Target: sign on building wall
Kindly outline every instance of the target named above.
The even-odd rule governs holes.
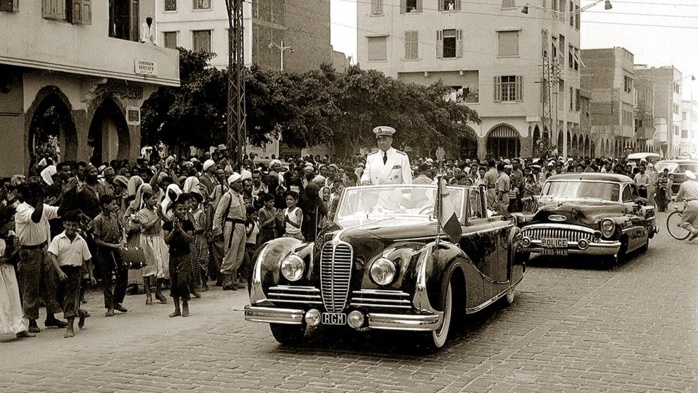
[[[136,126],[140,125],[140,108],[138,107],[127,107],[126,110],[127,124]]]
[[[134,61],[135,73],[140,75],[153,76],[157,76],[157,62],[149,60],[144,60],[136,58]]]

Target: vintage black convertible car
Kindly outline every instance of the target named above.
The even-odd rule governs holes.
[[[569,173],[549,177],[543,185],[541,194],[538,199],[538,209],[532,216],[517,215],[522,237],[520,250],[523,254],[522,259],[527,260],[531,253],[553,256],[566,256],[570,254],[577,254],[599,256],[611,265],[615,265],[625,254],[636,250],[645,251],[649,245],[649,241],[658,231],[656,224],[654,207],[645,205],[646,200],[640,197],[633,180],[624,175],[597,173]]]
[[[268,242],[259,249],[255,257],[248,286],[250,305],[245,307],[245,320],[269,323],[273,335],[281,344],[293,344],[302,341],[308,326],[331,325],[363,331],[371,329],[414,331],[432,348],[441,348],[446,341],[452,321],[469,313],[478,312],[503,297],[510,303],[514,300],[515,288],[523,277],[524,265],[514,260],[516,239],[519,231],[513,220],[491,215],[482,192],[475,188],[448,188],[463,234],[455,244],[442,232],[434,215],[434,201],[438,187],[430,185],[389,185],[346,188],[341,198],[334,223],[313,244],[289,238],[280,238]]]

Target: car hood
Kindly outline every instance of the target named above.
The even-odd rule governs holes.
[[[360,223],[354,222],[352,226],[335,224],[324,232],[321,239],[325,242],[337,240],[351,244],[354,249],[355,255],[361,255],[368,259],[372,258],[395,243],[409,241],[414,241],[425,243],[434,239],[437,231],[437,220],[416,219],[391,217],[389,218],[372,220]]]
[[[549,223],[564,224],[581,225],[596,229],[600,221],[604,218],[624,215],[626,210],[625,206],[619,203],[612,203],[600,201],[560,201],[545,205],[539,208],[529,223]]]

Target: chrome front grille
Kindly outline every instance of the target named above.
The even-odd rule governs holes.
[[[346,306],[351,276],[353,253],[351,246],[345,243],[332,244],[327,242],[322,251],[320,265],[321,290],[322,300],[325,307],[328,312],[341,312]]]
[[[522,236],[530,238],[532,240],[539,240],[543,238],[563,238],[573,242],[577,242],[582,239],[592,242],[594,238],[593,232],[587,232],[587,231],[569,228],[542,227],[532,228],[528,228],[524,227],[522,231]]]
[[[268,292],[267,299],[277,304],[285,303],[290,304],[309,304],[318,305],[322,304],[320,293],[320,290],[314,287],[304,286],[291,286],[279,285],[281,286],[270,287]]]
[[[354,307],[379,308],[411,309],[412,307],[409,294],[401,291],[383,290],[362,290],[358,291],[353,291],[350,304]]]

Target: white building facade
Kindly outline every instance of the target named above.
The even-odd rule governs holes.
[[[0,150],[0,177],[27,173],[41,158],[58,153],[61,161],[89,161],[100,163],[115,160],[134,160],[140,153],[140,108],[144,101],[161,86],[179,86],[179,55],[177,51],[137,42],[136,33],[143,19],[141,13],[148,14],[147,1],[143,1],[140,7],[125,7],[116,12],[115,2],[80,0],[14,1],[0,3],[0,36],[7,39],[0,40],[0,130],[3,140]],[[45,154],[49,148],[54,149],[52,154]]]
[[[579,134],[580,114],[579,104],[580,88],[580,0],[531,0],[524,15],[522,4],[511,0],[483,0],[473,3],[463,0],[373,0],[357,2],[358,13],[358,63],[364,69],[375,69],[402,81],[429,85],[440,80],[453,88],[456,100],[478,111],[482,124],[469,124],[472,134],[457,143],[457,151],[449,151],[450,155],[463,158],[492,156],[496,157],[535,156],[544,148],[557,146],[561,152],[565,138],[568,145]],[[592,152],[587,136],[579,144],[581,152]],[[567,139],[561,132],[567,130]]]

